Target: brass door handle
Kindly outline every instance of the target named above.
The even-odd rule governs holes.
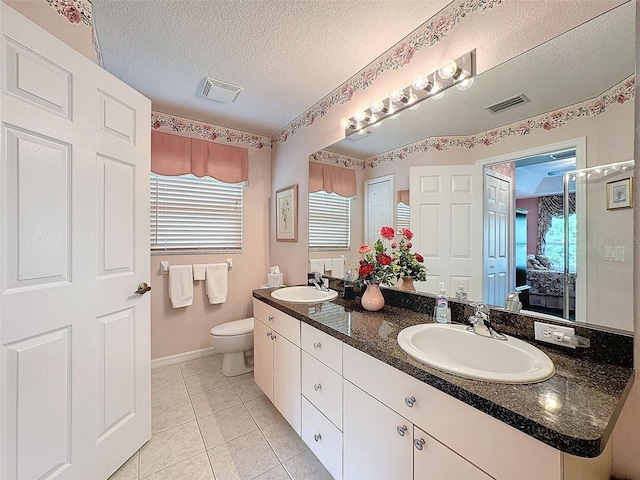
[[[145,293],[151,290],[151,288],[147,283],[143,282],[139,284],[137,290],[133,293],[136,294],[142,295]]]

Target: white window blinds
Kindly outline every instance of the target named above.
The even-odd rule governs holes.
[[[396,228],[398,231],[402,228],[410,229],[410,206],[402,202],[398,202],[397,205],[396,217],[397,221],[396,224]]]
[[[347,197],[343,197],[334,193],[329,194],[323,191],[309,193],[309,248],[317,250],[338,250],[349,249],[350,243],[350,213],[351,199]]]
[[[173,252],[225,252],[242,251],[243,183],[228,184],[209,177],[198,178],[191,174],[178,176],[164,176],[151,172],[151,250]]]

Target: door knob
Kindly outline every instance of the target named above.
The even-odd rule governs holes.
[[[151,288],[147,283],[143,282],[139,284],[137,290],[133,293],[141,295],[151,290]]]

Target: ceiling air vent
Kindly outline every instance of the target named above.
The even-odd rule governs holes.
[[[242,87],[237,86],[208,77],[205,80],[204,87],[202,93],[203,95],[212,100],[225,103],[231,103],[235,101],[242,90]]]
[[[520,94],[520,95],[513,97],[490,106],[484,108],[495,114],[503,111],[517,106],[521,104],[531,102],[524,94]]]

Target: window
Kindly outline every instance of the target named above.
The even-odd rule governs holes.
[[[565,263],[564,252],[564,234],[565,222],[564,217],[553,216],[551,222],[551,226],[545,236],[545,251],[544,255],[552,262],[554,270],[564,270]],[[569,215],[569,272],[576,272],[576,213]]]
[[[350,213],[351,199],[348,197],[343,197],[334,193],[329,194],[323,191],[309,193],[309,248],[317,250],[347,250],[350,246]]]
[[[402,202],[397,202],[396,219],[396,230],[399,231],[403,228],[410,229],[410,206]]]
[[[164,176],[151,172],[151,250],[158,252],[238,252],[242,251],[243,183],[232,184],[224,183],[210,177],[199,178],[191,174],[176,176]]]

